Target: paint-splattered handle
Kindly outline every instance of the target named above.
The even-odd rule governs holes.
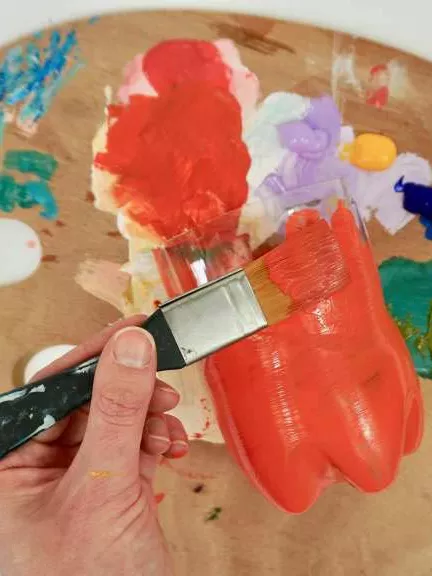
[[[95,370],[99,358],[94,358],[77,367],[4,394],[0,396],[0,459],[41,432],[48,429],[76,409],[89,402],[91,397]]]

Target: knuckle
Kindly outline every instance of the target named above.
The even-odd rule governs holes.
[[[108,388],[100,392],[98,404],[99,412],[107,423],[126,426],[131,424],[135,421],[136,415],[140,412],[142,404],[141,400],[138,394],[131,390],[125,390]]]

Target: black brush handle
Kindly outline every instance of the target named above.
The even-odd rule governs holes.
[[[62,419],[78,408],[89,402],[91,398],[95,371],[100,357],[95,357],[80,364],[62,372],[28,385],[0,395],[0,459],[41,432],[50,428],[58,421]],[[158,371],[178,369],[184,367],[185,363],[180,351],[161,310],[157,310],[142,326],[153,335],[156,345]]]

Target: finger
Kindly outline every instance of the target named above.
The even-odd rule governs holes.
[[[142,451],[140,455],[139,467],[140,475],[144,479],[151,484],[153,482],[156,472],[158,464],[160,460],[160,456],[153,456],[146,453]]]
[[[180,458],[186,455],[189,450],[189,444],[187,434],[180,420],[172,415],[166,414],[164,417],[167,424],[171,442],[171,444],[168,450],[164,455],[169,458]]]
[[[130,326],[137,326],[143,323],[146,317],[142,315],[136,315],[126,319],[122,319],[116,322],[112,325],[105,328],[99,333],[93,336],[88,340],[37,373],[31,380],[33,382],[57,373],[61,372],[90,358],[99,355],[104,347],[110,339],[119,329]]]
[[[33,439],[35,440],[33,441],[45,444],[56,442],[62,435],[65,431],[69,425],[71,419],[71,415],[61,421],[56,423],[53,427],[41,433]]]
[[[155,413],[160,413],[168,411],[173,409],[178,405],[180,398],[179,393],[173,388],[161,380],[157,380],[153,396],[150,404],[149,411]]]
[[[77,452],[76,447],[63,447],[55,445],[50,445],[46,446],[32,440],[18,450],[14,451],[0,461],[0,472],[10,469],[22,469],[35,471],[38,468],[50,467],[63,468],[69,467]]]
[[[89,404],[86,404],[48,430],[40,434],[34,438],[34,441],[46,444],[57,442],[62,445],[67,446],[76,446],[82,442],[87,424],[89,409]]]
[[[142,329],[130,327],[121,330],[114,335],[103,350],[96,372],[88,422],[84,439],[78,454],[77,465],[83,467],[80,474],[89,474],[89,469],[113,471],[115,478],[129,479],[139,472],[139,462],[140,448],[145,422],[155,383],[156,358],[154,342],[151,336]]]
[[[152,416],[147,420],[142,441],[142,447],[145,452],[150,455],[161,455],[169,449],[171,442],[167,424],[163,415],[159,415],[157,416]]]
[[[71,416],[69,424],[66,429],[63,433],[58,439],[58,443],[63,446],[79,446],[84,438],[85,432],[87,428],[88,418],[88,411],[84,409],[79,409]]]

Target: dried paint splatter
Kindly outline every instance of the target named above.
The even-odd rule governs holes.
[[[42,257],[41,261],[45,263],[58,263],[59,261],[58,257],[55,255],[49,254]]]
[[[222,508],[220,507],[214,507],[209,513],[206,517],[205,520],[206,522],[211,521],[213,521],[219,519],[220,515],[222,512]]]
[[[45,116],[61,87],[74,76],[83,63],[79,52],[75,30],[63,33],[54,30],[47,35],[40,33],[34,35],[31,41],[24,45],[18,45],[9,49],[0,65],[0,156],[1,162],[0,185],[0,210],[9,213],[18,207],[26,209],[37,205],[41,207],[41,216],[47,219],[55,220],[58,216],[58,206],[49,184],[59,165],[52,155],[32,150],[13,150],[3,153],[6,125],[13,122],[27,135],[32,135],[36,131],[39,121]],[[29,179],[23,183],[12,172],[24,175]]]
[[[91,471],[90,473],[90,477],[94,479],[102,479],[109,478],[113,476],[113,474],[111,471],[105,470],[101,470],[99,471]]]
[[[3,112],[3,120],[7,122],[14,120],[23,131],[31,134],[36,130],[37,124],[50,108],[53,100],[63,85],[70,80],[83,65],[78,46],[77,38],[75,30],[64,33],[55,30],[46,35],[38,36],[25,45],[17,45],[8,50],[0,67],[0,107]]]

